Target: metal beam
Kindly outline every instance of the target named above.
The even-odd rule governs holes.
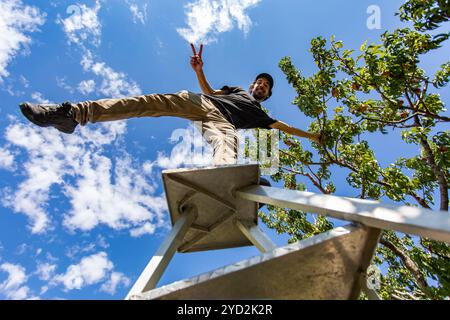
[[[236,196],[248,200],[272,205],[284,208],[288,208],[315,213],[344,220],[358,222],[374,228],[399,231],[408,234],[412,234],[440,241],[450,243],[450,216],[449,212],[441,211],[437,211],[409,206],[401,206],[385,204],[375,201],[319,194],[254,185],[236,190]]]
[[[277,247],[271,240],[258,226],[253,224],[248,226],[241,221],[235,219],[235,224],[239,229],[252,243],[252,244],[256,246],[260,252],[265,253],[273,250]]]
[[[179,252],[184,252],[188,250],[196,243],[212,232],[217,228],[224,223],[233,216],[233,212],[232,214],[231,210],[229,214],[224,215],[211,225],[207,228],[208,232],[201,231],[203,232],[198,234],[195,237],[186,242],[182,244],[180,244],[179,249],[178,247]]]
[[[212,192],[187,180],[173,174],[166,174],[167,178],[184,186],[196,192],[201,193],[211,199],[225,206],[230,209],[234,212],[236,212],[236,208],[235,205],[222,198],[218,196]]]
[[[195,206],[188,208],[177,221],[168,237],[164,241],[145,268],[125,298],[127,300],[132,299],[144,292],[155,288],[172,258],[179,246],[183,238],[188,231],[190,227],[194,222],[197,216],[197,210]]]
[[[353,289],[350,295],[350,299],[356,300],[360,297],[361,290],[365,292],[369,300],[381,300],[375,290],[370,289],[367,285],[367,272],[375,254],[377,246],[378,245],[382,230],[368,227],[367,227],[367,234],[361,255],[359,260],[360,266],[358,271],[360,275],[355,281]]]

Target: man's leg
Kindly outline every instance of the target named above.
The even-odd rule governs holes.
[[[173,116],[193,120],[199,120],[204,118],[205,111],[202,108],[201,96],[184,90],[174,94],[153,94],[115,99],[105,99],[78,103],[74,105],[76,121],[83,125],[89,122],[93,123],[100,122],[127,119],[135,117],[150,117]]]
[[[237,162],[238,143],[236,129],[232,124],[226,121],[218,121],[210,120],[201,123],[201,132],[207,143],[211,145],[213,149],[213,165],[217,165],[236,164]]]
[[[201,123],[201,127],[202,133],[207,142],[213,147],[213,165],[217,166],[222,165],[237,164],[238,146],[238,137],[234,126],[227,122],[219,121],[209,121]],[[260,177],[259,182],[260,185],[271,187],[271,184],[267,179]],[[258,210],[267,205],[262,203],[258,203]]]
[[[74,104],[66,103],[60,105],[42,104],[36,104],[24,103],[20,105],[22,112],[31,122],[42,127],[47,127],[52,126],[65,133],[72,133],[78,124],[85,125],[89,122],[93,123],[97,122],[119,120],[135,117],[150,117],[171,116],[183,118],[195,121],[205,120],[209,109],[204,106],[204,99],[199,95],[185,91],[181,91],[175,94],[153,94],[117,99],[105,99],[94,101],[88,101]]]

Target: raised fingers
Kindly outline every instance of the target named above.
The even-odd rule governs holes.
[[[190,44],[191,48],[194,56],[197,56],[201,58],[202,56],[203,48],[203,44],[200,44],[200,48],[198,53],[198,55],[195,47],[191,42]]]
[[[197,55],[195,47],[192,43],[190,44],[193,52],[194,57],[196,55]]]

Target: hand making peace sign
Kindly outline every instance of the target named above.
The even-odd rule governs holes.
[[[191,47],[193,52],[193,56],[191,56],[190,64],[195,72],[201,72],[203,67],[202,55],[203,45],[202,43],[200,46],[200,48],[198,54],[197,53],[194,45],[191,42]]]

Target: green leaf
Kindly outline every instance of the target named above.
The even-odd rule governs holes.
[[[366,48],[368,40],[366,40],[360,47],[360,51],[363,52],[367,49]]]

